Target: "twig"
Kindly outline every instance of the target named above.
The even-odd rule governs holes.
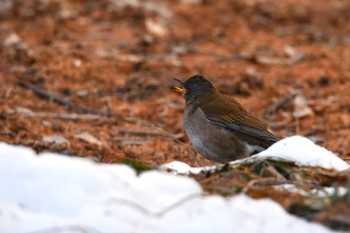
[[[272,166],[268,166],[264,168],[264,170],[267,174],[268,172],[268,175],[274,177],[278,180],[285,181],[286,179],[282,174],[278,172],[276,168]]]
[[[73,107],[73,105],[72,103],[57,96],[42,89],[34,85],[28,83],[22,82],[17,83],[22,87],[28,89],[32,91],[37,95],[40,97],[44,97],[50,99],[48,100],[54,101],[62,105],[68,106],[69,107]]]
[[[131,117],[123,117],[122,120],[131,123],[137,123],[144,126],[158,131],[162,133],[162,135],[171,139],[175,142],[181,145],[186,148],[187,151],[192,155],[193,159],[195,159],[198,163],[196,152],[188,145],[180,140],[172,134],[155,125],[151,123],[137,118]]]
[[[296,186],[302,187],[306,185],[312,188],[315,188],[320,190],[324,192],[324,190],[322,190],[322,187],[316,183],[312,181],[301,181],[285,180],[281,180],[277,179],[274,177],[261,177],[263,178],[254,179],[249,182],[248,183],[245,187],[242,192],[246,192],[245,193],[251,189],[257,184],[267,186],[279,185],[288,184],[292,184]]]
[[[248,182],[248,183],[241,192],[246,193],[251,189],[257,184],[264,185],[268,184],[275,183],[277,179],[274,177],[261,177],[263,178],[254,179]]]
[[[139,136],[167,136],[162,132],[152,132],[137,130],[130,130],[124,129],[120,129],[117,131],[121,134],[129,134]]]
[[[191,154],[193,158],[196,158],[196,152],[188,145],[181,141],[176,137],[172,134],[158,127],[151,123],[144,120],[133,117],[125,117],[114,113],[106,112],[75,104],[68,100],[66,100],[56,95],[31,84],[23,82],[19,82],[19,85],[22,87],[30,90],[40,97],[48,98],[48,99],[53,101],[61,105],[67,106],[72,109],[76,109],[85,113],[101,115],[101,116],[114,117],[120,120],[130,123],[139,124],[144,126],[158,131],[162,133],[162,135],[171,139],[175,142],[185,147],[187,151]]]
[[[41,112],[22,112],[18,114],[22,115],[20,116],[31,118],[53,118],[65,120],[91,120],[100,119],[101,117],[100,115],[92,114],[82,114],[70,113],[61,113]]]
[[[152,144],[156,143],[152,140],[144,140],[125,138],[118,137],[114,137],[113,136],[112,141],[116,141],[120,142],[121,145],[141,145],[149,143],[147,144]]]
[[[277,101],[273,106],[269,108],[266,112],[267,115],[270,115],[280,109],[286,104],[297,96],[297,94],[298,93],[294,92],[292,93],[291,93]]]
[[[104,116],[110,116],[109,112],[104,112],[99,110],[93,109],[88,107],[75,104],[68,100],[62,98],[52,93],[31,84],[23,82],[19,82],[19,85],[22,87],[30,90],[40,97],[48,98],[51,101],[55,102],[59,104],[67,107],[71,109],[76,109],[85,113],[96,114]]]
[[[168,136],[163,133],[165,132],[154,132],[138,130],[119,129],[118,132],[121,134],[129,134],[139,136]],[[174,136],[176,136],[175,134]]]

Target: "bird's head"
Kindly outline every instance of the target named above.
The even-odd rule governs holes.
[[[197,75],[190,77],[187,81],[183,81],[179,79],[176,78],[175,81],[179,82],[182,86],[183,87],[177,87],[174,89],[178,92],[182,93],[186,102],[186,104],[189,104],[195,101],[204,101],[208,99],[208,98],[212,96],[212,94],[216,92],[215,88],[212,83],[205,78],[201,75]]]

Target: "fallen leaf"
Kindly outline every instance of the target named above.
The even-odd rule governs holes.
[[[296,96],[293,101],[294,107],[293,116],[296,118],[302,118],[308,116],[313,115],[313,111],[309,106],[305,97],[300,94]]]
[[[84,132],[76,135],[73,136],[75,137],[89,143],[99,145],[103,145],[103,143],[99,140],[89,133],[88,132]]]
[[[61,136],[53,135],[46,135],[48,136],[43,136],[42,140],[45,142],[47,142],[55,144],[69,144],[70,142],[65,138]]]
[[[145,25],[147,30],[151,33],[157,36],[162,37],[167,35],[168,33],[168,32],[164,25],[160,22],[156,20],[149,18],[145,20]]]

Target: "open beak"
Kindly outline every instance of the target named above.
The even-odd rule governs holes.
[[[174,89],[176,92],[183,93],[185,92],[185,88],[181,87],[174,87]]]
[[[181,87],[174,87],[174,90],[177,92],[182,93],[186,92],[185,88],[183,87],[184,81],[183,81],[179,79],[175,78],[173,79],[178,82],[183,86]]]

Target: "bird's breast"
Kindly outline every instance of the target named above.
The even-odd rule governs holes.
[[[247,149],[245,144],[240,141],[232,132],[223,128],[213,124],[208,121],[203,111],[199,108],[194,110],[188,107],[184,111],[184,127],[189,138],[192,144],[197,151],[205,157],[210,160],[221,162],[225,162],[237,159],[238,158],[245,157],[247,153]]]
[[[183,121],[184,121],[184,127],[189,138],[192,143],[195,147],[200,147],[203,145],[203,141],[205,141],[210,137],[207,133],[215,129],[213,127],[209,125],[210,123],[205,119],[205,115],[202,110],[198,108],[194,111],[190,108],[186,108]]]

